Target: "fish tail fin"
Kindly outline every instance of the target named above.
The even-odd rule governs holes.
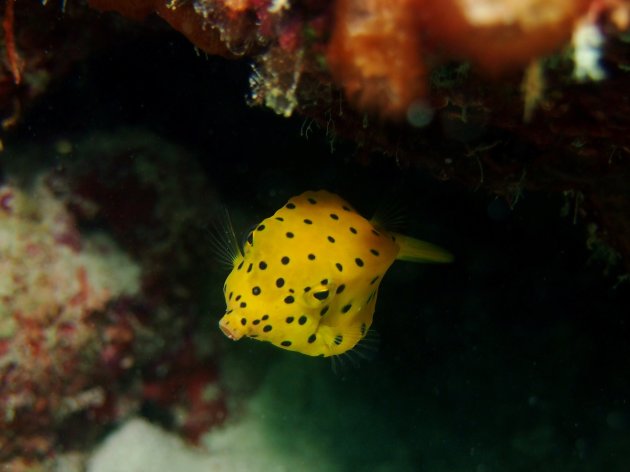
[[[415,262],[430,263],[449,263],[453,261],[453,255],[445,249],[430,243],[396,233],[392,233],[395,237],[400,249],[396,259]]]

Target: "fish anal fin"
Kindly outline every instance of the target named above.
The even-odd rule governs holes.
[[[339,354],[336,354],[331,357],[332,368],[336,375],[344,372],[351,368],[359,368],[362,362],[368,362],[373,360],[377,355],[380,343],[380,337],[374,329],[369,329],[363,338],[359,332],[357,332],[359,339],[353,347]]]

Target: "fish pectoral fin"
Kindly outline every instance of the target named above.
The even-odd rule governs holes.
[[[449,263],[453,261],[453,255],[446,250],[434,244],[396,233],[393,233],[400,248],[397,259],[415,262],[432,263]]]
[[[235,234],[230,216],[227,208],[221,207],[212,218],[207,231],[212,252],[217,260],[230,268],[234,267],[239,260],[243,258],[243,254],[240,247]]]

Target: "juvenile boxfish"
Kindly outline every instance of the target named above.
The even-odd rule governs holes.
[[[264,220],[249,234],[242,250],[238,250],[230,257],[233,267],[223,287],[227,308],[219,323],[220,328],[229,339],[238,340],[245,336],[269,342],[278,347],[312,356],[337,356],[361,345],[372,325],[379,285],[388,269],[396,259],[419,262],[449,262],[453,258],[448,252],[434,245],[387,230],[361,216],[342,198],[326,191],[308,191],[291,199],[272,216]]]

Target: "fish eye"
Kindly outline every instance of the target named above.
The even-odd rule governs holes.
[[[312,308],[316,308],[321,307],[322,304],[328,301],[331,296],[331,293],[334,293],[335,287],[332,283],[331,285],[328,280],[323,280],[319,283],[308,287],[308,290],[305,290],[303,294],[303,298],[306,305]],[[326,284],[322,284],[321,282],[326,282]]]
[[[318,300],[322,301],[327,299],[329,295],[329,291],[327,288],[322,290],[316,291],[313,292],[313,297],[317,299]]]

